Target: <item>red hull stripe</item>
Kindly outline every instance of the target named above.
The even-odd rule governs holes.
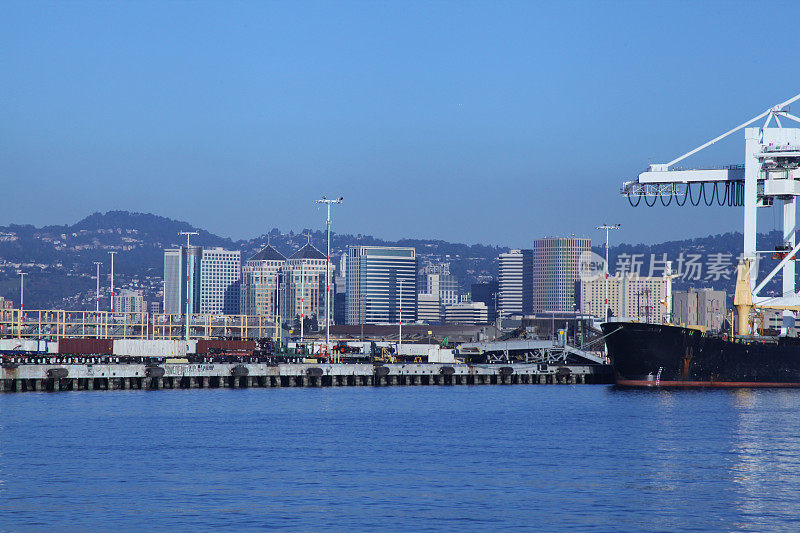
[[[796,383],[782,382],[746,382],[702,381],[668,381],[662,380],[658,381],[652,380],[635,380],[617,379],[616,384],[620,386],[635,387],[683,387],[687,388],[700,387],[730,388],[753,387],[794,388],[800,387],[800,382]]]

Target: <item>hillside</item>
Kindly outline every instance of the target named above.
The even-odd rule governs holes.
[[[181,245],[180,231],[196,231],[200,234],[192,237],[192,243],[209,247],[218,246],[242,251],[244,260],[269,242],[287,256],[304,245],[309,234],[313,244],[321,250],[325,247],[325,231],[306,229],[299,233],[274,230],[252,239],[235,241],[179,221],[150,214],[112,211],[105,213],[95,213],[71,225],[37,227],[16,225],[0,227],[0,295],[19,302],[19,270],[27,272],[25,283],[26,308],[88,309],[93,308],[95,261],[101,261],[101,307],[108,308],[109,251],[115,251],[115,287],[143,290],[146,301],[159,300],[163,270],[163,249]],[[675,281],[675,288],[712,287],[733,292],[733,268],[741,246],[741,233],[728,233],[687,240],[648,245],[619,244],[610,248],[611,272],[620,269],[635,270],[637,266],[642,275],[650,275],[652,259],[663,259],[664,253],[680,276]],[[352,245],[414,246],[421,261],[448,261],[465,290],[473,282],[491,279],[497,275],[497,256],[509,248],[496,245],[469,245],[429,239],[406,239],[391,241],[367,235],[332,234],[332,253],[334,259]],[[760,249],[769,249],[780,241],[779,234],[760,235]],[[595,246],[594,252],[603,255],[602,246]],[[659,276],[661,271],[655,267],[651,272]]]
[[[41,227],[14,225],[0,227],[0,296],[19,302],[19,270],[28,273],[25,279],[25,304],[28,309],[43,308],[89,309],[94,306],[95,270],[94,261],[101,261],[101,307],[108,308],[109,252],[116,251],[114,266],[116,287],[142,290],[147,302],[160,298],[163,269],[163,250],[185,242],[178,232],[195,230],[200,234],[192,237],[191,243],[210,247],[217,246],[242,251],[243,259],[251,256],[269,242],[288,257],[306,243],[309,234],[313,244],[321,250],[325,249],[325,231],[306,229],[299,233],[281,231],[277,228],[253,239],[233,241],[184,222],[149,214],[113,211],[105,213],[95,213],[74,224]],[[451,271],[466,283],[494,276],[494,260],[506,247],[458,244],[439,240],[409,239],[390,241],[367,235],[333,234],[331,246],[334,259],[352,245],[414,246],[422,261],[451,261]]]

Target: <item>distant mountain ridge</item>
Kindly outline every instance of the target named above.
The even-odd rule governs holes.
[[[52,225],[40,227],[14,224],[0,228],[0,295],[19,302],[19,280],[17,272],[21,270],[28,273],[25,279],[26,308],[50,308],[87,309],[94,306],[95,261],[101,261],[101,305],[108,308],[108,291],[109,251],[117,251],[114,261],[115,287],[142,290],[146,300],[153,301],[161,289],[164,249],[181,245],[185,242],[178,232],[197,231],[199,235],[192,236],[191,243],[207,247],[220,247],[241,251],[244,262],[269,242],[287,257],[307,243],[309,235],[313,245],[324,252],[327,239],[323,230],[281,231],[277,228],[252,239],[236,240],[219,236],[185,222],[151,214],[122,211],[110,211],[105,213],[94,213],[71,225]],[[348,245],[414,246],[422,261],[451,261],[451,271],[466,283],[492,276],[494,259],[508,247],[450,243],[442,240],[406,239],[391,241],[367,235],[353,235],[333,233],[331,240],[332,261],[337,261]]]
[[[94,213],[71,225],[52,225],[37,228],[31,225],[12,225],[0,227],[0,295],[19,302],[19,270],[26,272],[25,285],[26,308],[90,309],[94,307],[95,270],[94,261],[101,261],[101,306],[108,308],[109,251],[115,251],[115,287],[142,290],[147,301],[158,299],[163,271],[163,249],[183,244],[180,231],[196,231],[200,234],[192,237],[192,244],[241,250],[243,262],[256,253],[269,242],[284,255],[289,256],[305,244],[310,236],[312,245],[325,252],[325,230],[304,229],[300,232],[283,232],[276,228],[255,238],[239,240],[219,236],[185,222],[151,214],[122,211],[111,211],[104,213]],[[497,256],[510,248],[497,245],[469,245],[433,239],[403,239],[392,241],[368,235],[355,235],[332,233],[332,260],[336,261],[349,245],[414,246],[421,261],[450,261],[452,271],[466,291],[472,282],[486,280],[497,275]],[[648,245],[619,244],[609,247],[612,274],[621,259],[637,254],[649,259],[651,254],[659,256],[666,254],[674,263],[683,254],[699,254],[705,257],[715,254],[729,254],[734,261],[741,249],[741,233],[731,233]],[[721,279],[676,280],[675,287],[712,286],[732,292],[732,280]],[[774,232],[759,236],[760,247],[779,242],[779,233]],[[602,245],[595,240],[593,251],[604,254]]]

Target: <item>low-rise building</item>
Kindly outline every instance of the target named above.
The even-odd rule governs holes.
[[[420,293],[417,296],[417,321],[432,324],[437,324],[441,322],[441,309],[439,295],[440,294]]]
[[[488,310],[486,305],[482,302],[462,302],[464,303],[449,304],[444,307],[444,318],[446,323],[451,324],[473,325],[480,324],[484,324],[488,323]]]

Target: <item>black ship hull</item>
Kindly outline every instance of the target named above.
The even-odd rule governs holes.
[[[627,322],[609,322],[602,324],[603,334],[607,336],[605,340],[614,370],[616,384],[625,387],[800,387],[800,338],[732,337],[709,335],[694,329],[668,325]]]

